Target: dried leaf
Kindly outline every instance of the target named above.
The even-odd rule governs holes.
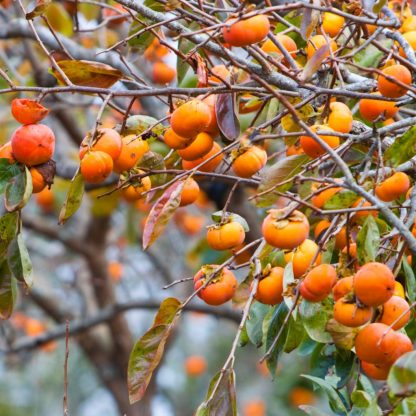
[[[240,126],[239,121],[236,115],[235,108],[235,95],[230,93],[228,94],[219,94],[216,101],[215,108],[218,126],[223,136],[226,140],[231,142],[238,138],[240,134]]]
[[[82,175],[78,172],[75,177],[72,179],[65,202],[60,212],[59,217],[59,224],[63,224],[77,211],[81,204],[84,192],[84,181]]]

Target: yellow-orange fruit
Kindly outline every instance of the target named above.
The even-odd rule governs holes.
[[[335,131],[343,133],[348,133],[351,131],[353,122],[353,116],[351,110],[344,104],[339,102],[335,102],[330,104],[331,111],[328,118],[328,123],[329,127]]]
[[[207,235],[207,242],[210,247],[215,250],[225,250],[234,248],[240,245],[244,242],[245,236],[245,232],[243,226],[239,223],[235,221],[232,221],[225,224],[221,224],[212,226],[208,228]]]
[[[390,202],[396,199],[405,194],[409,190],[410,186],[410,181],[408,175],[403,172],[396,172],[391,176],[383,181],[383,182],[376,186],[375,191],[376,194],[379,199],[386,202]]]
[[[307,239],[292,252],[285,253],[284,257],[286,262],[287,263],[291,261],[293,266],[294,277],[297,278],[301,277],[312,265],[312,262],[314,258],[316,259],[313,265],[319,265],[321,261],[321,256],[318,252],[319,248],[317,244],[311,240]]]
[[[342,189],[341,187],[331,187],[320,192],[311,198],[311,201],[314,206],[318,208],[323,208],[325,204],[328,200]]]
[[[281,267],[273,267],[268,275],[264,277],[259,281],[257,289],[255,296],[255,299],[264,304],[271,305],[275,305],[283,301],[283,283],[284,269]]]
[[[86,153],[81,161],[80,166],[80,170],[83,177],[85,181],[92,183],[99,183],[105,180],[111,173],[113,169],[113,160],[109,154],[101,151],[91,151]]]
[[[164,136],[164,141],[166,145],[173,149],[183,149],[190,145],[194,139],[194,137],[190,138],[182,137],[175,133],[173,129],[170,127],[165,131]]]
[[[366,98],[360,100],[359,105],[359,110],[361,115],[365,120],[370,121],[374,121],[379,119],[382,117],[385,119],[389,119],[395,116],[399,109],[396,105],[396,103],[392,101],[380,100],[375,100]],[[377,93],[373,93],[374,95],[381,96],[381,95],[378,91]]]
[[[325,299],[331,292],[331,290],[335,283],[337,278],[336,271],[334,267],[330,265],[326,264],[322,264],[317,266],[310,270],[301,284],[300,288],[300,292],[303,298],[311,302],[319,302]]]
[[[25,125],[37,123],[47,116],[50,111],[35,100],[25,99],[17,99],[17,98],[12,101],[11,106],[11,111],[14,118],[20,123]]]
[[[206,155],[193,161],[189,161],[183,160],[182,162],[182,166],[184,170],[189,170],[193,169],[202,163],[204,164],[198,168],[199,171],[206,172],[211,172],[215,170],[219,166],[222,161],[223,157],[223,153],[220,153],[222,149],[220,145],[216,142],[214,142],[212,147],[210,151]],[[211,157],[212,159],[208,161]]]
[[[241,47],[251,45],[262,41],[267,35],[270,29],[270,24],[267,16],[260,14],[243,20],[231,19],[228,20],[223,28],[222,33],[226,43],[232,46]]]
[[[335,301],[337,301],[353,291],[353,276],[348,276],[343,278],[342,278],[337,281],[332,290],[333,296]]]
[[[275,35],[277,40],[290,55],[294,58],[296,58],[297,45],[294,40],[290,37],[286,35],[282,34]],[[263,44],[261,48],[264,52],[270,54],[274,53],[279,55],[283,55],[281,51],[275,44],[271,39],[267,39]]]
[[[319,157],[327,152],[313,137],[306,135],[301,135],[300,138],[300,144],[305,154],[313,158]],[[322,135],[318,135],[319,138],[326,143],[329,147],[334,148],[338,147],[340,143],[340,139],[336,136]],[[311,130],[315,132],[319,130],[328,131],[332,130],[329,126],[323,125],[315,125],[311,127]]]
[[[183,160],[192,161],[196,160],[206,155],[212,149],[213,145],[213,138],[207,133],[203,132],[198,134],[194,140],[186,147],[178,150],[178,153]]]
[[[151,189],[151,179],[147,176],[140,179],[140,182],[128,185],[127,187],[121,189],[121,195],[127,202],[131,202],[136,201],[143,197],[143,194]],[[139,174],[145,171],[138,171]]]
[[[322,35],[316,35],[311,37],[311,38],[308,42],[306,51],[307,53],[307,59],[311,59],[318,49],[319,49],[323,46],[328,44],[328,43],[324,36]],[[327,57],[331,54],[330,53],[329,48],[334,52],[337,50],[337,46],[335,42],[336,41],[330,40],[329,41],[329,46],[328,50],[324,56]]]
[[[397,330],[405,326],[409,321],[411,317],[410,307],[406,300],[399,296],[392,296],[388,301],[383,304],[382,308],[382,312],[378,320],[378,322],[391,326],[397,319],[399,320],[391,327],[396,330]],[[400,317],[402,318],[398,319]]]
[[[373,379],[382,381],[387,379],[390,369],[391,365],[382,365],[374,364],[363,361],[361,361],[361,367],[364,373],[369,377]]]
[[[38,193],[42,191],[46,186],[47,184],[43,176],[35,167],[30,167],[30,172],[32,180],[32,193]]]
[[[204,357],[202,356],[197,355],[193,355],[186,358],[185,363],[185,370],[188,375],[194,377],[200,376],[201,375],[206,371],[207,367],[207,363]]]
[[[371,320],[373,315],[373,309],[370,307],[360,307],[354,303],[347,302],[342,299],[340,299],[335,302],[333,315],[335,320],[345,326],[350,327],[359,327],[363,325]]]
[[[200,193],[200,188],[197,182],[192,178],[188,178],[185,182],[184,188],[183,189],[181,193],[181,197],[180,206],[185,206],[189,205],[193,203],[197,200]]]
[[[257,146],[251,146],[248,150],[236,157],[232,164],[233,170],[237,176],[245,178],[249,178],[260,170],[266,165],[267,161],[267,152],[263,149]]]
[[[336,37],[338,35],[342,28],[345,23],[345,18],[342,16],[330,12],[326,12],[323,14],[322,25],[322,29],[323,29],[325,33],[332,37]]]
[[[154,63],[153,68],[152,74],[153,80],[156,84],[166,84],[170,83],[175,79],[176,75],[176,70],[170,66],[163,62],[159,61]]]
[[[96,136],[95,143],[89,148],[89,144],[91,140],[90,136],[86,136],[81,143],[80,147],[79,154],[81,160],[89,150],[105,152],[112,158],[113,162],[119,157],[122,149],[122,141],[121,137],[118,132],[112,129],[108,128],[100,128],[97,132]]]
[[[399,85],[398,83],[388,80],[386,76],[392,77],[394,79],[404,84],[409,85],[412,83],[412,74],[405,66],[401,65],[392,65],[382,70],[383,75],[378,76],[378,84],[377,84],[379,92],[383,95],[390,98],[398,98],[406,94],[409,88]]]
[[[118,157],[114,160],[113,167],[114,171],[118,173],[129,170],[135,166],[137,162],[141,159],[144,154],[149,151],[149,146],[147,141],[138,138],[134,135],[129,135],[121,138],[122,142],[121,152]]]

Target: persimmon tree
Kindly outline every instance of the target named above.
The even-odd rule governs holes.
[[[416,153],[415,73],[416,19],[407,1],[317,1],[277,2],[118,0],[112,4],[86,0],[25,2],[2,0],[0,11],[0,94],[4,118],[12,126],[0,150],[0,189],[5,203],[0,223],[1,273],[0,317],[31,337],[7,337],[4,343],[6,353],[53,347],[56,339],[73,335],[116,400],[122,414],[150,414],[147,391],[185,311],[195,310],[237,322],[233,342],[195,415],[236,415],[238,391],[234,371],[237,350],[251,343],[258,348],[258,357],[274,378],[281,355],[301,351],[321,367],[320,376],[301,375],[326,394],[332,414],[414,414],[416,406],[416,368],[414,307],[416,303],[416,190],[414,186]],[[64,311],[50,292],[37,288],[26,231],[55,240],[83,259],[90,277],[86,285],[73,288],[87,303],[88,317],[67,307]],[[131,240],[139,237],[144,255],[165,277],[156,300],[120,302],[114,283],[121,275],[119,262],[108,263],[105,252],[122,221]],[[196,205],[211,219],[200,244],[210,260],[194,265],[194,277],[185,274],[184,259],[174,255],[175,238],[166,243],[172,221],[191,234],[202,227],[188,217]],[[152,325],[135,343],[124,312],[133,309],[158,309]],[[58,324],[49,330],[22,313],[27,301],[33,303]],[[205,362],[195,358],[187,363],[189,375],[204,372]],[[326,411],[299,402],[304,413],[323,416]],[[104,322],[110,335],[104,343],[94,329]],[[246,410],[246,414],[265,414],[263,408]],[[34,199],[39,204],[36,212],[29,202]],[[144,221],[136,220],[138,210]]]

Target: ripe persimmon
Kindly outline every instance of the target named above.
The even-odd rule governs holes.
[[[200,188],[197,182],[192,178],[187,178],[184,185],[183,189],[181,193],[181,197],[180,206],[185,206],[189,205],[193,203],[197,200],[198,197],[200,192]]]
[[[249,178],[260,170],[266,165],[267,161],[267,152],[259,146],[252,146],[242,153],[237,156],[232,163],[232,168],[237,176],[245,178]]]
[[[326,153],[326,151],[313,137],[306,135],[302,135],[300,138],[300,144],[305,154],[306,154],[312,158],[318,157]],[[329,147],[334,148],[338,147],[340,143],[340,139],[336,136],[326,135],[318,135],[318,137],[326,143]],[[326,125],[315,125],[311,127],[311,131],[315,132],[319,130],[325,131],[329,131],[334,130]]]
[[[117,11],[115,10],[107,7],[103,9],[103,18],[108,19],[109,19],[108,23],[108,27],[116,27],[120,25],[126,21],[127,17],[122,15],[127,13],[127,11],[121,4],[115,3],[111,6],[119,10]]]
[[[345,326],[350,327],[358,327],[363,325],[371,320],[373,315],[373,307],[364,306],[362,307],[353,302],[349,302],[342,299],[337,300],[334,306],[333,316],[336,321]]]
[[[217,136],[219,133],[219,129],[217,121],[215,105],[216,105],[217,97],[215,94],[210,94],[212,95],[209,95],[204,98],[202,96],[198,96],[202,101],[204,103],[209,107],[211,116],[210,121],[208,125],[204,131],[208,133],[213,137]]]
[[[290,37],[286,35],[282,34],[276,34],[275,36],[277,40],[290,55],[294,58],[296,58],[296,52],[298,48],[295,41]],[[267,39],[263,44],[261,48],[265,53],[282,55],[282,51],[275,44],[271,39]]]
[[[353,276],[348,276],[343,278],[342,278],[337,281],[332,290],[333,296],[335,301],[337,301],[347,295],[353,292]]]
[[[161,61],[158,61],[153,64],[152,75],[152,77],[153,81],[157,84],[168,84],[172,82],[175,78],[176,76],[176,70],[167,64]]]
[[[405,326],[409,321],[411,317],[410,306],[406,300],[399,296],[392,296],[389,300],[382,305],[382,312],[377,321],[390,326],[397,319],[402,316],[392,327],[393,329],[397,330]]]
[[[188,146],[182,149],[178,149],[178,154],[183,160],[192,161],[196,160],[204,156],[209,153],[213,146],[213,138],[207,133],[201,131],[195,138]]]
[[[383,96],[391,98],[398,98],[406,94],[409,88],[399,85],[398,83],[388,80],[386,76],[390,77],[406,85],[410,85],[412,82],[412,75],[410,71],[405,66],[398,64],[386,67],[382,70],[382,74],[378,78],[378,82],[377,84],[378,90]]]
[[[109,261],[107,270],[110,277],[114,282],[118,282],[121,280],[123,272],[123,264],[118,261]]]
[[[231,249],[236,247],[240,245],[244,242],[245,236],[245,232],[243,226],[239,222],[235,221],[231,221],[224,224],[219,224],[213,225],[208,227],[207,236],[207,243],[212,249],[221,251]]]
[[[80,166],[80,170],[83,177],[86,182],[93,183],[99,183],[105,180],[111,173],[113,169],[113,161],[111,157],[108,153],[101,151],[90,151],[85,154],[81,161]]]
[[[144,154],[149,151],[149,147],[148,142],[139,138],[134,135],[128,135],[121,138],[122,143],[120,155],[114,160],[113,167],[114,171],[118,173],[129,170],[135,166],[137,162],[141,159]]]
[[[215,265],[208,265],[201,268],[194,277],[194,289],[195,291],[199,289],[210,279],[209,283],[203,289],[199,290],[198,295],[206,303],[210,305],[220,305],[225,303],[233,297],[238,283],[234,275],[228,268],[224,268],[211,280],[210,274],[214,272],[219,266]]]
[[[177,135],[181,136],[181,137],[193,139],[197,134],[206,130],[210,124],[212,116],[210,107],[202,101],[197,99],[193,99],[186,102],[179,107],[172,113],[170,121],[171,123],[171,127]]]
[[[106,153],[112,158],[113,162],[120,156],[122,148],[122,139],[118,132],[113,129],[107,128],[101,128],[97,130],[95,140],[94,138],[94,143],[90,147],[91,139],[90,135],[86,136],[81,143],[80,147],[79,154],[80,159],[82,159],[89,149],[95,151],[100,151]]]
[[[331,292],[332,288],[336,282],[337,276],[335,268],[332,266],[327,264],[323,264],[314,267],[313,269],[309,271],[300,286],[300,292],[303,298],[311,302],[319,302],[325,299]]]
[[[325,45],[328,45],[328,43],[324,36],[317,34],[319,35],[312,36],[308,41],[306,50],[308,59],[311,59],[318,49]],[[328,50],[325,54],[324,56],[327,57],[330,55],[329,47],[334,53],[337,49],[337,44],[332,40],[329,41],[329,46]]]
[[[390,202],[396,199],[405,194],[409,190],[410,186],[410,180],[407,174],[403,172],[397,172],[376,186],[375,191],[376,194],[379,199],[385,202]]]
[[[30,172],[32,180],[32,193],[38,193],[42,191],[46,186],[47,184],[42,174],[34,167],[30,167]]]
[[[403,285],[400,282],[396,281],[395,281],[395,286],[393,296],[398,296],[404,299],[405,298],[405,294]]]
[[[369,377],[375,380],[381,380],[379,381],[385,380],[387,379],[390,369],[391,365],[375,364],[369,363],[365,361],[361,361],[361,367],[364,373]]]
[[[283,283],[284,269],[281,267],[274,267],[270,269],[267,275],[263,276],[259,282],[255,296],[255,299],[264,304],[271,305],[275,305],[283,301]]]
[[[207,368],[207,364],[206,360],[203,356],[197,355],[194,355],[187,357],[185,361],[185,369],[186,373],[190,376],[195,377],[202,375],[206,370]]]
[[[370,262],[360,268],[355,275],[353,285],[355,294],[361,303],[368,306],[378,306],[388,301],[393,295],[395,284],[395,279],[391,270],[384,264],[376,262]]]
[[[260,42],[266,37],[270,29],[270,24],[267,16],[260,14],[249,18],[240,20],[234,19],[228,19],[222,31],[223,36],[226,43],[231,46],[241,47],[251,45]]]
[[[297,408],[302,405],[311,405],[316,402],[317,399],[314,393],[309,389],[301,386],[297,386],[297,387],[292,388],[289,393],[289,401],[292,406],[296,408]]]
[[[379,100],[364,98],[359,101],[359,110],[362,117],[366,120],[371,122],[377,120],[381,118],[385,119],[389,119],[395,116],[399,109],[394,101]],[[381,96],[379,92],[374,93],[374,95]]]
[[[340,102],[334,102],[330,104],[331,111],[328,118],[328,123],[329,127],[335,131],[343,133],[348,133],[351,131],[353,123],[353,116],[351,110],[344,104]]]
[[[46,162],[52,158],[55,147],[55,137],[53,131],[48,126],[41,124],[28,124],[20,127],[14,131],[11,140],[12,152],[14,157],[17,161],[29,166],[41,164]]]
[[[54,209],[55,197],[53,191],[47,187],[46,186],[43,190],[35,195],[35,200],[38,206],[46,213],[51,213]]]
[[[342,16],[330,12],[326,12],[323,14],[322,23],[322,28],[325,33],[332,37],[336,37],[342,29],[345,23],[345,18]]]
[[[252,400],[245,403],[243,407],[243,412],[242,416],[266,416],[266,406],[263,400],[259,399],[255,400]]]
[[[311,199],[312,204],[316,207],[319,208],[323,208],[326,203],[328,200],[342,189],[341,187],[338,187],[334,186],[336,187],[331,187],[320,192],[314,195]]]
[[[301,277],[312,265],[313,258],[317,258],[316,259],[313,265],[319,265],[321,261],[321,256],[318,252],[319,248],[317,244],[311,240],[307,239],[302,243],[292,252],[285,253],[284,258],[287,263],[291,261],[293,266],[294,277],[297,278]]]
[[[8,159],[9,161],[9,163],[15,163],[16,161],[13,156],[12,151],[12,146],[10,141],[1,146],[0,149],[0,160],[1,158]]]
[[[170,50],[167,46],[161,44],[159,39],[155,37],[152,42],[146,49],[143,54],[146,59],[151,62],[155,62],[160,60],[162,58],[169,54]]]
[[[121,194],[124,199],[128,202],[136,201],[142,198],[144,193],[151,189],[151,181],[149,177],[145,176],[138,181],[130,184],[127,186],[121,189]],[[138,175],[145,172],[138,170]]]
[[[14,118],[20,123],[24,125],[33,124],[37,123],[43,119],[49,114],[49,110],[43,106],[35,100],[27,99],[17,99],[17,98],[12,101],[11,106],[11,111]]]
[[[183,149],[190,145],[194,139],[194,137],[190,138],[186,138],[178,135],[174,131],[170,126],[165,132],[164,135],[164,141],[166,145],[173,149]]]
[[[193,161],[189,161],[183,160],[182,162],[182,166],[184,170],[190,170],[203,163],[203,165],[197,169],[203,172],[211,172],[215,170],[219,166],[223,159],[223,155],[221,146],[216,142],[214,142],[212,147],[210,151],[206,155]],[[211,157],[212,159],[208,161]],[[213,156],[217,154],[217,156]]]
[[[216,65],[211,68],[210,71],[213,74],[208,77],[208,81],[212,82],[213,83],[220,83],[224,82],[221,80],[228,80],[226,79],[230,76],[230,72],[229,70],[226,66],[221,64],[222,65]]]
[[[360,210],[355,212],[351,219],[353,220],[351,221],[356,221],[364,218],[364,219],[369,216],[377,217],[378,213],[377,214],[377,210]],[[373,205],[368,201],[366,201],[362,202],[364,198],[360,198],[355,201],[352,206],[352,208],[361,207],[359,208],[369,207]]]
[[[416,34],[416,16],[413,16],[413,15],[406,18],[405,18],[400,29],[400,32],[404,33],[403,37],[407,32],[411,32],[415,31],[415,36]],[[405,39],[410,43],[408,39],[406,37]]]
[[[274,247],[282,249],[293,249],[303,243],[308,236],[310,227],[309,222],[305,215],[299,211],[294,211],[289,217],[285,218],[284,213],[278,210],[270,210],[268,215],[264,220],[262,226],[262,232],[266,242]]]

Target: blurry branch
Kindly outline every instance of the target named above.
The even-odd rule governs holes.
[[[123,303],[117,303],[103,309],[93,317],[82,320],[77,320],[70,322],[70,328],[69,332],[71,336],[77,335],[114,318],[115,316],[127,311],[136,309],[147,310],[151,310],[158,309],[162,300],[137,300]],[[66,324],[62,324],[36,337],[24,337],[19,340],[9,349],[1,352],[6,354],[13,353],[35,349],[51,341],[65,337],[66,329]],[[240,323],[240,314],[231,310],[223,308],[213,308],[203,305],[187,305],[184,312],[196,312],[211,315],[215,317],[229,320],[236,323]],[[41,296],[34,295],[38,298]]]

